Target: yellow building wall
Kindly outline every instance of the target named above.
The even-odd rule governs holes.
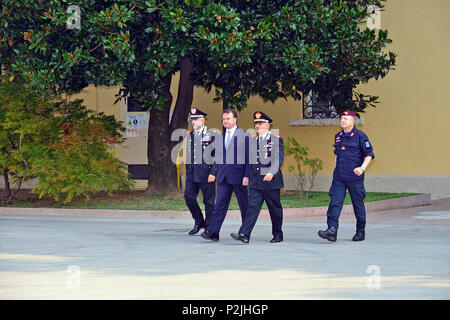
[[[381,81],[372,81],[361,89],[380,96],[381,102],[377,108],[367,112],[365,131],[372,137],[379,159],[372,168],[374,173],[397,174],[450,174],[450,127],[448,123],[450,116],[448,97],[450,90],[450,37],[448,33],[450,29],[450,0],[423,1],[394,0],[389,1],[385,12],[382,13],[382,27],[388,29],[390,37],[394,42],[388,48],[398,54],[397,68]]]
[[[123,121],[121,114],[121,103],[119,102],[114,105],[114,101],[118,98],[115,96],[119,91],[119,87],[106,87],[102,86],[98,87],[90,85],[79,93],[66,97],[70,100],[81,99],[85,102],[83,104],[92,110],[98,113],[102,112],[109,115],[114,115],[117,120]],[[114,145],[109,148],[110,150],[117,158],[122,159],[123,157],[122,153],[123,149],[123,145]]]

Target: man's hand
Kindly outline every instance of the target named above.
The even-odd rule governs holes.
[[[244,186],[248,186],[249,182],[249,178],[248,177],[244,177],[242,181],[242,185]]]
[[[353,170],[353,171],[357,176],[361,176],[364,172],[361,167],[358,167]]]
[[[263,181],[271,181],[273,179],[273,175],[270,173],[269,173],[264,176]]]
[[[215,181],[216,177],[215,176],[210,174],[208,177],[208,183],[211,183]]]

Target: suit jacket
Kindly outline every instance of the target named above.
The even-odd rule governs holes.
[[[215,163],[214,167],[217,171],[217,182],[222,183],[225,181],[231,184],[241,184],[244,177],[249,177],[249,145],[250,135],[241,128],[236,128],[227,149],[225,146],[225,132],[222,133],[223,148],[221,148],[223,157],[217,156],[216,159],[222,159],[221,163]]]
[[[186,157],[187,161],[186,166],[186,179],[193,181],[197,183],[204,183],[208,181],[209,174],[216,175],[217,170],[214,166],[208,155],[205,150],[210,144],[214,142],[214,133],[205,126],[199,136],[194,136],[194,132],[191,132],[188,137],[187,144],[187,153]]]
[[[284,187],[283,176],[280,168],[284,160],[284,151],[283,138],[280,137],[269,132],[260,142],[259,136],[253,137],[250,142],[250,168],[249,187],[251,188],[265,190],[276,189],[280,189]],[[271,173],[273,177],[271,181],[263,181],[264,177],[267,173]]]

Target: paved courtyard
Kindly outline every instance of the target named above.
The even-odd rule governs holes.
[[[283,299],[450,299],[450,199],[442,199],[429,206],[369,213],[365,242],[351,242],[355,227],[355,218],[350,215],[341,215],[338,242],[331,243],[318,237],[316,232],[325,227],[326,217],[284,218],[284,243],[269,244],[271,228],[269,220],[259,220],[253,232],[250,244],[246,245],[232,239],[229,234],[238,230],[240,220],[226,219],[222,228],[219,243],[207,242],[198,235],[192,236],[186,235],[194,223],[189,218],[156,218],[147,213],[142,215],[102,215],[92,211],[82,214],[34,214],[29,210],[0,208],[0,299]]]

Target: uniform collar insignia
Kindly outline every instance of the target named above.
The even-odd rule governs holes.
[[[357,130],[355,126],[350,133],[347,137],[348,137],[352,138],[356,133]],[[340,136],[341,136],[345,133],[344,130],[342,130],[339,135]]]

